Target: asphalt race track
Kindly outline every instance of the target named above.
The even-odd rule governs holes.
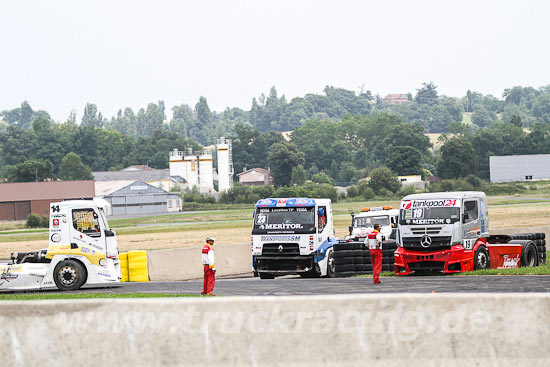
[[[304,279],[297,277],[284,277],[271,280],[264,280],[250,277],[217,279],[215,289],[215,294],[224,296],[311,295],[334,294],[377,293],[442,293],[446,292],[467,293],[477,293],[550,292],[550,276],[407,276],[405,277],[384,277],[381,285],[372,285],[372,278],[367,278]],[[192,280],[193,281],[169,282],[123,283],[119,286],[106,288],[88,287],[80,290],[80,292],[140,293],[174,293],[199,294],[202,289],[202,280]]]

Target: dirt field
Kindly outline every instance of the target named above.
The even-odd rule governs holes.
[[[250,243],[250,227],[241,223],[235,224],[235,228],[220,228],[204,229],[204,225],[197,229],[188,229],[177,232],[164,232],[141,234],[119,235],[118,240],[120,251],[125,252],[129,250],[142,249],[147,250],[201,246],[208,235],[216,237],[216,245]],[[527,233],[529,227],[550,226],[550,205],[546,204],[532,205],[497,206],[490,208],[490,226],[492,231],[509,228],[524,228]],[[0,242],[0,259],[8,259],[11,252],[35,251],[48,246],[48,241],[29,241],[25,242]],[[335,217],[336,237],[345,237],[350,221],[350,215],[339,215]]]

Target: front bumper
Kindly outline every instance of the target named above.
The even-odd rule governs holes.
[[[264,273],[286,275],[306,273],[314,269],[314,254],[309,255],[291,256],[258,255],[253,257],[255,271],[259,273]]]
[[[402,247],[398,248],[395,253],[395,275],[406,275],[421,271],[429,271],[445,273],[456,273],[473,270],[474,264],[474,252],[470,250],[466,250],[460,245],[453,245],[450,249],[446,249],[437,251],[429,251],[431,252],[409,250]]]

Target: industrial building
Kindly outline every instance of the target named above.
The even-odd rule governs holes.
[[[170,153],[169,158],[169,176],[178,176],[185,179],[189,189],[198,188],[201,193],[210,194],[215,194],[214,187],[214,173],[212,152],[205,148],[201,153],[197,155],[189,148],[186,153],[174,148]],[[232,187],[233,177],[232,149],[231,140],[221,137],[216,146],[218,172],[217,170],[218,186],[218,193],[227,191]]]
[[[188,184],[186,180],[179,176],[171,176],[169,169],[152,169],[145,166],[141,168],[138,166],[134,166],[118,171],[108,171],[92,172],[95,182],[95,196],[102,197],[131,184],[137,181],[141,181],[169,192],[177,188],[179,191],[183,191],[187,188]]]
[[[33,182],[9,183],[0,184],[0,220],[25,220],[30,213],[42,215],[49,215],[49,209],[50,203],[60,201],[74,199],[93,199],[95,190],[94,187],[94,181],[88,180],[84,181],[67,181]]]
[[[248,186],[269,185],[273,185],[273,177],[270,172],[271,171],[261,168],[252,168],[254,169],[249,169],[237,174],[240,184]]]
[[[489,157],[490,169],[490,181],[495,183],[504,182],[513,182],[537,180],[550,180],[550,154],[535,154],[531,155],[522,155],[492,156]]]
[[[128,185],[103,197],[103,199],[111,204],[112,215],[156,214],[170,212],[181,211],[183,202],[180,194],[168,192],[159,188],[141,181],[136,181]]]

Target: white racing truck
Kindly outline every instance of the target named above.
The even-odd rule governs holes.
[[[252,258],[254,275],[259,275],[261,279],[272,279],[277,276],[296,274],[303,276],[322,276],[335,277],[335,268],[333,254],[333,245],[339,243],[334,236],[332,205],[330,199],[290,198],[286,199],[274,198],[258,200],[254,214],[254,222],[252,232]]]
[[[115,232],[109,228],[105,215],[105,201],[100,199],[92,200],[74,200],[54,203],[50,203],[49,236],[49,248],[34,252],[23,252],[12,254],[10,264],[0,264],[0,290],[32,290],[56,287],[61,290],[77,290],[85,284],[111,284],[120,282],[121,274]]]
[[[385,206],[383,207],[363,208],[359,214],[352,213],[352,224],[349,228],[349,236],[347,236],[345,240],[363,241],[374,228],[375,223],[381,226],[380,232],[385,239],[389,239],[393,231],[397,226],[399,215],[399,209],[394,209],[390,206]]]

